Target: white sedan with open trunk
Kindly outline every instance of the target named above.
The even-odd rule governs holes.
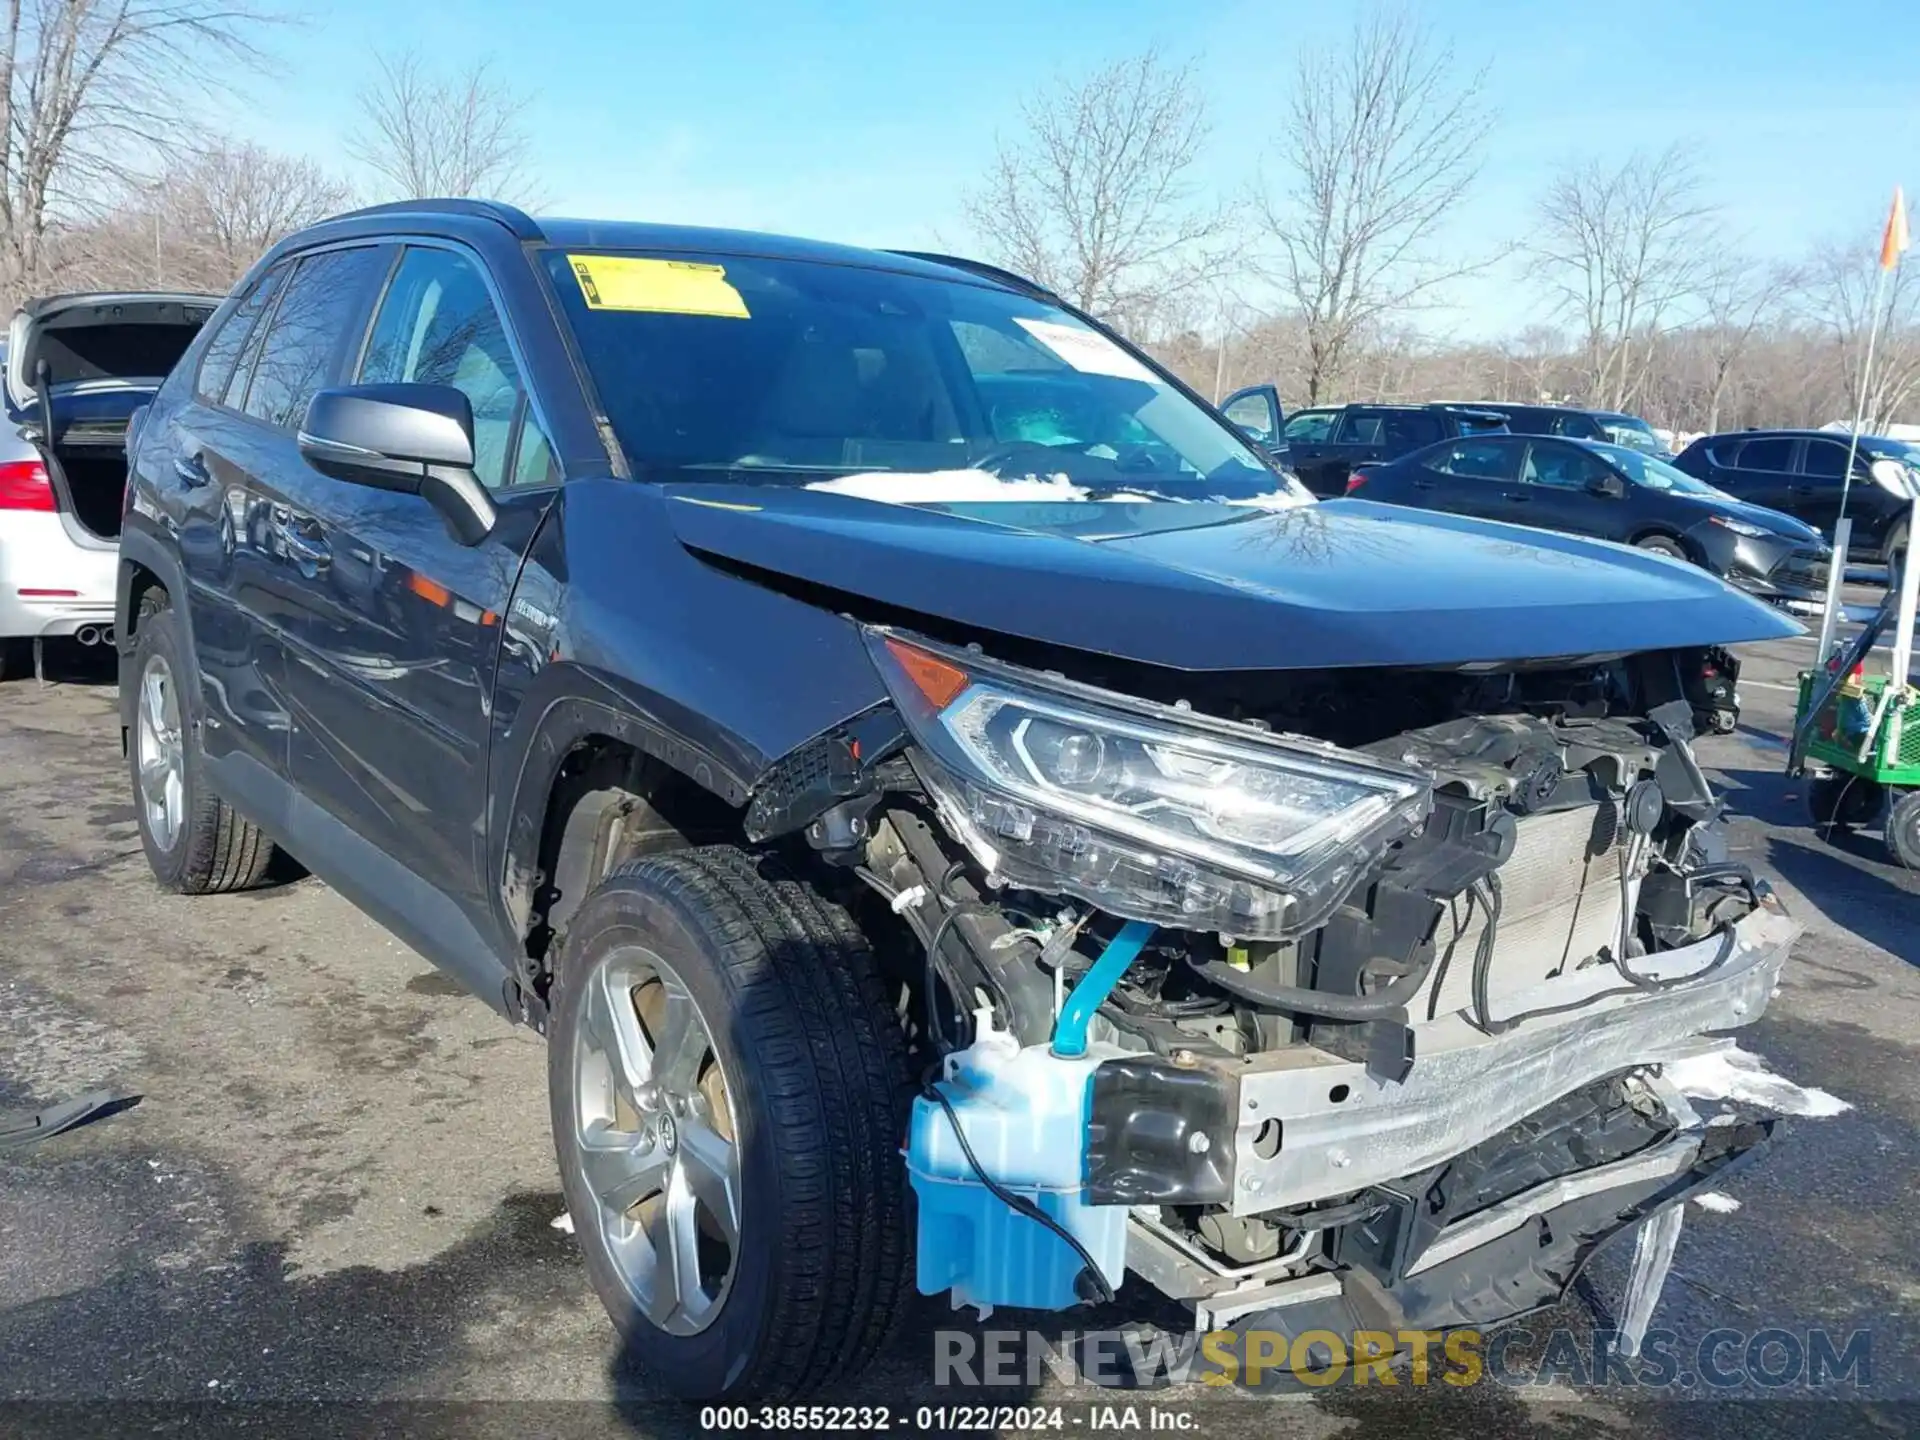
[[[111,644],[117,548],[127,476],[125,447],[128,427],[220,302],[217,296],[166,293],[65,294],[31,301],[16,313],[7,337],[5,388],[7,423],[0,424],[0,676],[48,638],[75,638],[86,644]]]

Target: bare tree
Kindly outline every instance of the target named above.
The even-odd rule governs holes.
[[[1439,286],[1488,263],[1443,263],[1433,247],[1437,231],[1474,181],[1491,118],[1481,103],[1481,76],[1461,75],[1452,50],[1403,12],[1380,10],[1363,17],[1343,44],[1300,54],[1291,111],[1279,140],[1281,180],[1263,182],[1254,208],[1273,251],[1276,282],[1306,324],[1306,401],[1318,404],[1341,382],[1357,341],[1372,327],[1400,320]]]
[[[161,181],[182,231],[197,241],[220,274],[236,279],[261,253],[295,230],[349,207],[353,195],[348,186],[309,158],[276,154],[251,144],[205,150]]]
[[[1722,407],[1731,381],[1768,319],[1777,313],[1784,299],[1804,282],[1798,272],[1789,266],[1758,264],[1751,257],[1728,250],[1707,259],[1699,287],[1700,321],[1698,335],[1706,364],[1704,409],[1706,429],[1719,430]]]
[[[1657,153],[1637,152],[1616,170],[1588,161],[1572,164],[1552,180],[1541,202],[1532,253],[1534,273],[1546,284],[1557,310],[1579,326],[1585,347],[1587,399],[1617,409],[1633,404],[1655,339],[1699,293],[1722,242],[1714,226],[1715,209],[1704,200],[1690,151],[1675,145]]]
[[[1174,66],[1152,50],[1102,68],[1076,84],[1063,84],[1022,108],[1023,132],[1014,140],[1001,139],[990,174],[963,202],[969,223],[994,259],[1057,291],[1085,311],[1137,332],[1166,304],[1217,271],[1217,258],[1204,253],[1225,229],[1219,210],[1199,202],[1190,174],[1208,132],[1205,108],[1190,68]]]
[[[214,66],[257,61],[253,38],[263,19],[245,0],[9,0],[0,47],[0,68],[7,82],[0,96],[0,290],[10,300],[46,285],[56,262],[48,241],[59,226],[85,216],[106,198],[194,140],[193,127],[183,122],[183,98],[206,84]]]
[[[1878,306],[1879,332],[1862,412],[1865,428],[1870,432],[1900,418],[1907,407],[1920,400],[1920,278],[1913,266],[1902,264],[1883,283],[1873,247],[1860,240],[1822,245],[1807,270],[1801,296],[1810,317],[1822,330],[1842,378],[1841,393],[1844,398],[1833,418],[1851,422],[1858,395],[1865,350]]]
[[[481,62],[450,76],[435,75],[416,51],[379,57],[377,76],[358,93],[361,123],[348,138],[347,151],[379,177],[380,187],[397,199],[482,196],[528,205],[541,203],[525,121],[528,98],[494,75],[489,63]]]

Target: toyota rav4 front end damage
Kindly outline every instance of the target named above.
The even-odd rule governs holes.
[[[1148,698],[893,627],[863,632],[892,704],[810,750],[808,798],[781,790],[799,771],[778,772],[753,810],[768,834],[808,809],[812,844],[852,868],[912,926],[926,955],[919,1038],[935,1070],[917,1105],[906,1158],[920,1202],[919,1286],[963,1304],[1062,1307],[1113,1293],[1129,1271],[1190,1305],[1206,1328],[1254,1317],[1286,1331],[1490,1326],[1558,1299],[1600,1243],[1660,1215],[1635,1283],[1658,1292],[1683,1199],[1765,1142],[1766,1125],[1705,1126],[1660,1069],[1763,1012],[1798,928],[1764,884],[1725,854],[1718,803],[1690,748],[1700,652],[1685,648],[1598,659],[1326,674],[1179,675],[1185,694]]]

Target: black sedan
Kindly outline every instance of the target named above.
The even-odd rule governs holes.
[[[1798,519],[1736,499],[1654,457],[1610,443],[1519,435],[1486,435],[1441,441],[1389,463],[1356,470],[1347,493],[1371,500],[1595,537],[1690,561],[1761,598],[1815,601],[1823,599],[1831,550],[1819,533]]]

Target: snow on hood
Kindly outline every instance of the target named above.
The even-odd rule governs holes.
[[[928,472],[865,472],[809,483],[805,489],[901,505],[953,505],[1007,503],[1083,502],[1095,500],[1111,504],[1215,503],[1272,511],[1291,510],[1313,502],[1311,497],[1284,489],[1248,496],[1170,495],[1143,489],[1101,493],[1071,480],[1065,473],[1004,477],[982,470],[970,468]]]
[[[1822,1089],[1803,1087],[1768,1069],[1764,1058],[1733,1045],[1666,1064],[1664,1074],[1686,1096],[1697,1099],[1742,1101],[1780,1114],[1817,1118],[1833,1117],[1852,1108],[1849,1103]]]
[[[957,504],[1006,502],[1085,501],[1091,492],[1071,482],[1067,476],[1004,478],[978,468],[916,473],[896,472],[867,472],[807,484],[806,489],[896,504]]]

